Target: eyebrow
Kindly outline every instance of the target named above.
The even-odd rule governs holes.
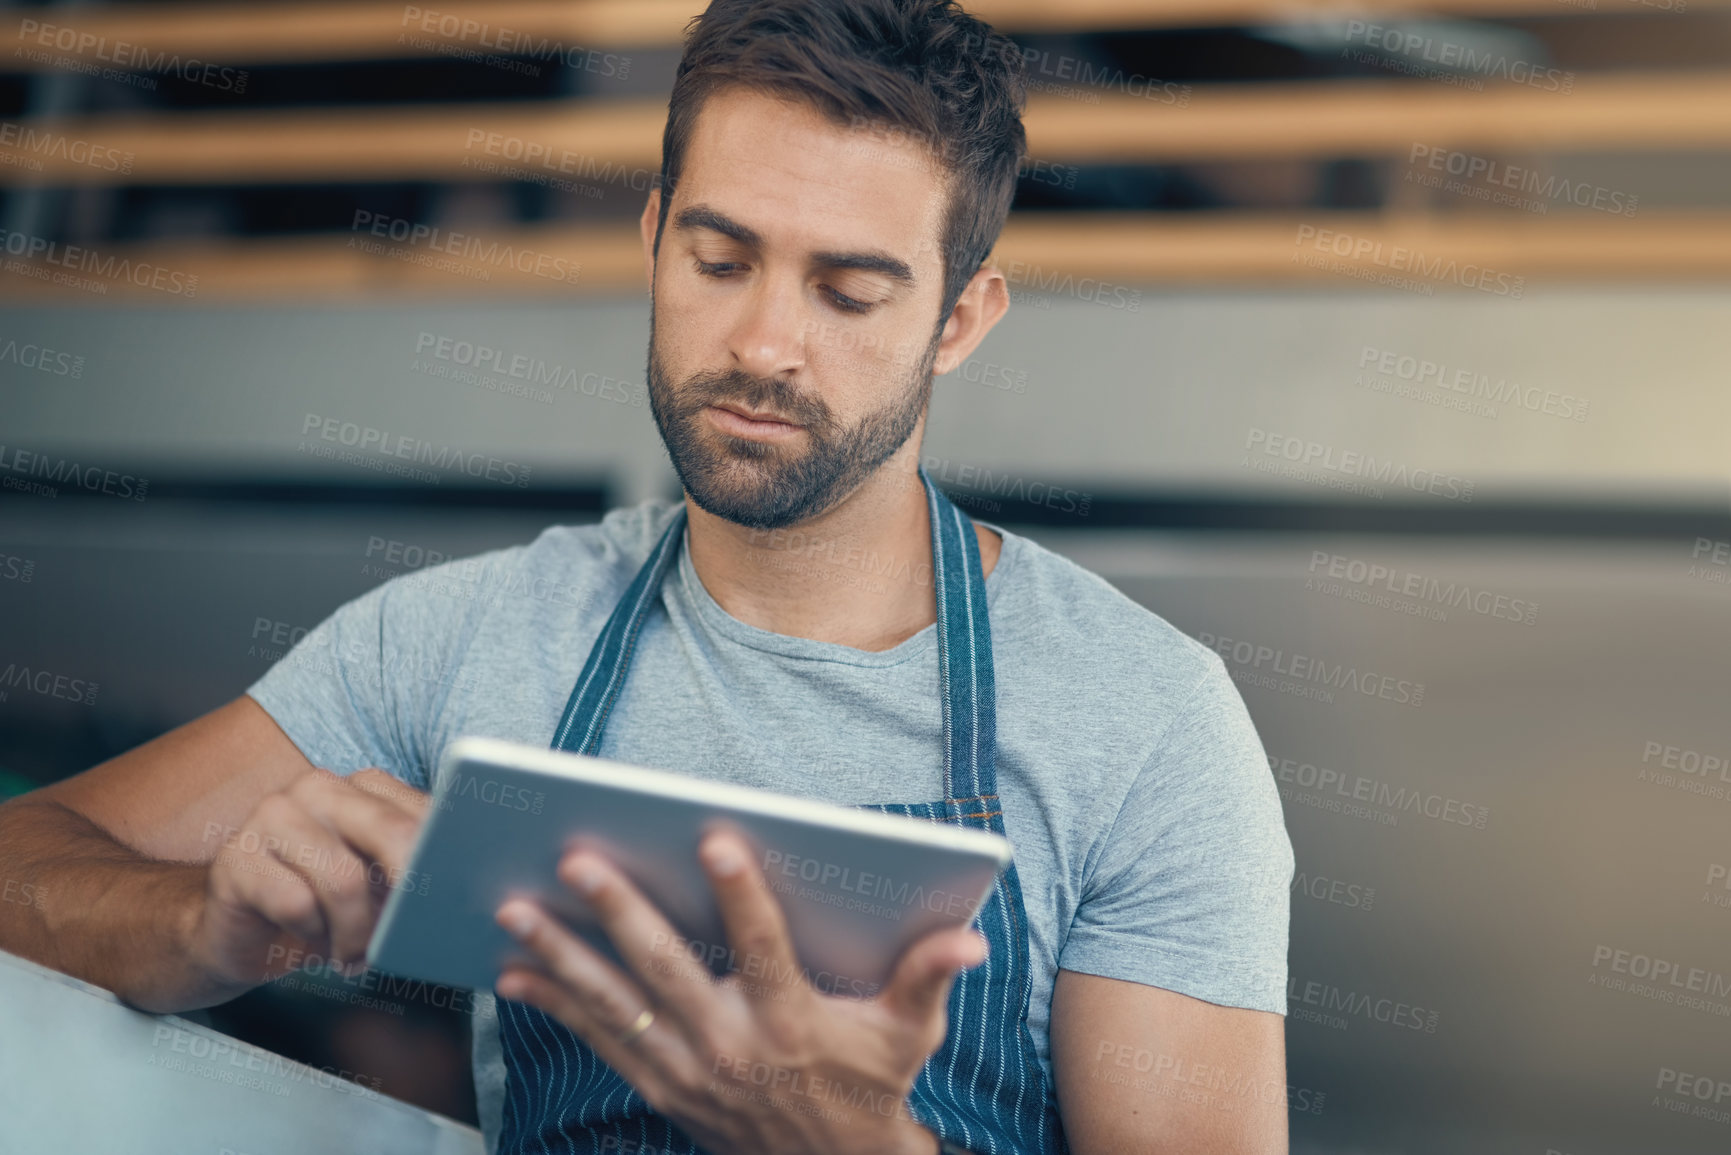
[[[812,254],[813,264],[823,268],[857,270],[876,273],[907,285],[915,284],[915,277],[907,263],[881,251],[824,251]],[[762,238],[756,231],[705,205],[695,205],[679,211],[674,220],[676,229],[713,231],[752,248],[762,249]]]
[[[761,237],[752,229],[704,205],[696,205],[684,209],[675,216],[675,227],[682,230],[701,229],[719,233],[741,243],[755,248],[761,246]]]

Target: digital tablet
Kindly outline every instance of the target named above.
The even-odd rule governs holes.
[[[651,949],[701,960],[715,974],[762,975],[763,961],[741,958],[731,951],[711,884],[696,855],[698,842],[713,825],[729,826],[745,836],[786,917],[800,965],[815,988],[830,994],[871,998],[886,983],[903,949],[932,930],[970,924],[1012,856],[1009,840],[988,831],[853,808],[559,751],[490,739],[461,738],[445,752],[409,867],[388,897],[366,953],[371,966],[396,975],[489,991],[507,962],[534,962],[493,919],[508,897],[529,897],[616,963],[620,959],[584,902],[556,877],[556,865],[568,849],[584,844],[599,849],[664,913],[675,933]]]

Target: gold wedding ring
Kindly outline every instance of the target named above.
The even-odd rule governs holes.
[[[618,1042],[623,1045],[630,1045],[648,1029],[655,1019],[654,1013],[651,1009],[645,1008],[628,1028],[618,1036]]]

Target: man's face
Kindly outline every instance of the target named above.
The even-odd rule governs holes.
[[[930,396],[943,276],[937,241],[947,197],[946,178],[917,143],[895,134],[835,125],[812,108],[735,88],[711,95],[696,121],[655,264],[648,383],[652,411],[685,490],[702,510],[758,530],[785,527],[822,514],[854,491],[904,446],[919,425]]]

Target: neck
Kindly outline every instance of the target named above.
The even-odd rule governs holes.
[[[936,621],[930,519],[925,490],[916,473],[917,457],[900,453],[844,500],[820,515],[783,530],[752,530],[708,513],[686,496],[691,561],[706,590],[727,613],[744,623],[772,632],[839,644],[874,652],[891,648]],[[1002,544],[998,535],[975,525],[985,575],[993,570]]]

